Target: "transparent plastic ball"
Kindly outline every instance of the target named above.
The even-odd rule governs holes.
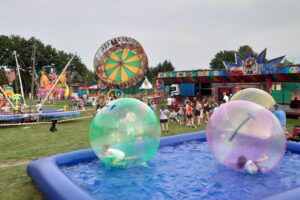
[[[133,98],[120,98],[109,103],[103,108],[100,111],[91,122],[89,134],[90,143],[94,151],[100,160],[101,160],[106,164],[115,167],[131,167],[145,163],[150,160],[157,150],[159,146],[161,132],[159,122],[155,114],[149,106],[138,100]]]
[[[230,100],[231,101],[240,100],[244,100],[253,102],[258,104],[270,110],[271,110],[276,102],[272,96],[268,93],[260,89],[254,88],[248,88],[241,90],[233,95]]]
[[[284,132],[278,120],[272,112],[265,108],[257,104],[247,101],[233,101],[228,103],[223,104],[215,110],[208,123],[206,131],[208,144],[212,152],[220,162],[229,168],[237,170],[241,170],[243,165],[241,167],[239,162],[242,157],[245,165],[247,160],[257,164],[257,168],[262,172],[266,172],[274,168],[280,161],[285,153],[286,143]],[[259,160],[264,160],[258,164]]]

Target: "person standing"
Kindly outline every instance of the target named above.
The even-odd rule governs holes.
[[[179,106],[178,117],[179,115],[179,120],[180,124],[183,124],[184,118],[184,110],[183,105],[180,104]]]
[[[42,105],[40,101],[38,101],[38,103],[36,105],[36,110],[38,113],[42,113]]]
[[[171,105],[171,109],[174,110],[176,111],[174,112],[178,112],[178,108],[179,106],[177,101],[176,98],[173,98],[172,104]]]
[[[228,96],[224,91],[223,96],[223,100],[227,101],[225,102],[228,103],[229,99],[229,97]]]
[[[200,101],[196,101],[195,111],[195,115],[197,119],[197,124],[199,127],[202,123],[203,117],[203,109],[201,104]]]
[[[276,116],[280,123],[284,131],[285,131],[286,127],[286,115],[285,113],[281,108],[280,104],[275,104],[274,106],[275,110],[274,115]]]
[[[172,107],[172,98],[169,96],[167,99],[167,105],[168,109],[171,109]]]
[[[78,110],[78,102],[76,97],[73,102],[73,110]]]
[[[160,113],[160,121],[162,132],[169,132],[168,116],[167,115],[169,112],[170,111],[163,106],[161,106],[159,111]]]
[[[151,105],[152,106],[150,106],[152,110],[156,113],[157,111],[157,107],[154,101],[155,100],[152,100]]]
[[[162,105],[160,109],[160,120],[162,131],[163,132],[169,132],[168,122],[168,118],[167,115],[169,112],[169,110],[167,109]]]
[[[97,103],[97,102],[94,97],[92,100],[92,105],[93,109],[98,110],[96,109]]]
[[[187,121],[187,126],[193,126],[191,127],[196,128],[195,124],[194,126],[194,121],[193,108],[192,103],[189,101],[187,104],[186,108],[188,123]]]

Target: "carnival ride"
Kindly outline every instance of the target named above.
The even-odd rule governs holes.
[[[77,119],[81,119],[91,117],[92,111],[91,109],[76,111],[69,111],[61,109],[49,109],[51,110],[42,109],[38,110],[34,109],[28,109],[29,106],[26,105],[20,74],[19,72],[19,77],[21,94],[14,94],[14,89],[10,86],[4,84],[3,89],[0,85],[0,91],[3,93],[0,93],[0,109],[5,112],[0,112],[0,126],[22,125],[37,124],[47,124],[51,123],[48,119],[57,118],[63,118],[58,122],[68,121]],[[66,82],[66,77],[67,73],[65,72],[71,61],[73,60],[74,56],[73,56],[66,65],[61,74],[58,77],[55,73],[51,73],[48,77],[45,71],[41,71],[40,86],[38,92],[39,98],[41,101],[40,107],[42,107],[46,100],[52,97],[59,99],[66,99],[69,95],[69,88]],[[16,58],[17,65],[19,69],[18,63]],[[80,115],[76,117],[76,115]]]
[[[99,47],[94,57],[94,67],[97,74],[99,78],[98,82],[98,86],[100,95],[103,95],[103,93],[107,93],[107,97],[108,96],[114,93],[115,97],[119,95],[123,97],[124,93],[122,90],[133,86],[137,84],[144,76],[148,69],[148,60],[145,52],[142,46],[139,42],[132,38],[122,36],[124,37],[117,37],[107,41]]]
[[[47,73],[43,71],[40,72],[41,75],[40,80],[40,84],[38,92],[39,97],[43,98],[43,97],[47,95],[57,80],[58,78],[55,72],[53,72],[48,76],[47,77]],[[67,73],[63,71],[62,75],[59,80],[61,82],[60,83],[56,85],[52,93],[50,94],[52,98],[55,98],[59,100],[67,99],[69,97],[70,93],[69,87],[68,86],[66,80]]]

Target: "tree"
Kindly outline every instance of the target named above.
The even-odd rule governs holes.
[[[30,90],[32,75],[32,65],[33,49],[36,44],[36,71],[38,75],[43,69],[49,74],[51,70],[55,70],[57,74],[61,73],[63,69],[72,56],[72,54],[65,52],[61,50],[57,50],[50,45],[45,45],[39,40],[33,37],[27,40],[19,36],[10,35],[10,36],[0,35],[0,65],[4,66],[9,69],[14,70],[16,69],[16,65],[15,60],[12,54],[15,49],[17,51],[20,68],[21,72],[22,80],[24,87],[25,93],[28,93]],[[88,82],[94,80],[92,74],[82,62],[79,56],[75,56],[66,72],[78,72],[83,78],[82,82]],[[16,78],[15,85],[17,87],[18,80]],[[18,88],[16,87],[17,92]]]
[[[225,69],[225,67],[223,63],[224,61],[231,62],[235,62],[235,53],[237,52],[230,50],[231,51],[224,50],[219,52],[215,55],[215,56],[211,61],[209,64],[210,64],[210,68],[213,69]]]
[[[0,66],[0,86],[5,85],[3,84],[8,84],[6,82],[6,78],[4,73],[4,69]]]
[[[248,45],[242,45],[244,46],[240,46],[237,52],[237,56],[238,55],[243,58],[246,58],[249,52],[253,53],[254,57],[255,56],[259,55],[257,53],[253,51],[252,47],[251,47]]]
[[[241,45],[237,51],[231,50],[225,50],[218,52],[209,64],[211,69],[225,69],[225,67],[223,63],[225,61],[234,63],[235,61],[235,54],[243,58],[246,58],[249,52],[252,52],[254,56],[255,56],[259,55],[257,53],[253,51],[252,47],[248,45]]]
[[[173,65],[170,61],[165,60],[163,63],[158,63],[156,67],[150,67],[146,75],[147,76],[149,81],[152,82],[156,79],[159,72],[163,72],[174,71],[175,69]]]

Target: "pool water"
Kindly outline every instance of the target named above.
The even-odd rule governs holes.
[[[98,160],[78,164],[70,166],[62,166],[61,169],[72,181],[97,199],[198,199],[220,199],[224,200],[241,199],[258,199],[285,190],[300,186],[300,155],[287,152],[280,164],[274,169],[266,174],[247,174],[228,169],[219,163],[210,152],[206,142],[193,141],[174,146],[162,147],[146,165],[127,169],[117,168],[112,168],[104,165]]]

